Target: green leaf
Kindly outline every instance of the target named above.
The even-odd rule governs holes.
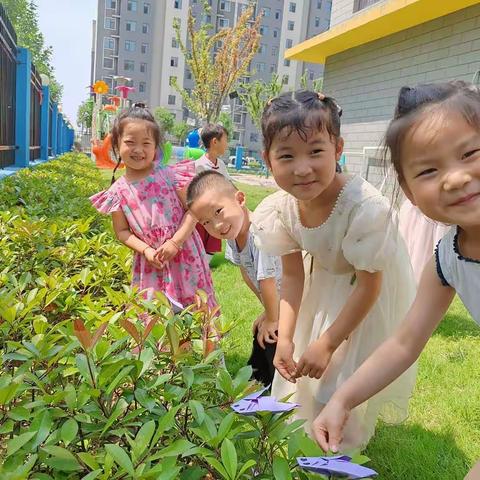
[[[86,475],[87,476],[82,477],[82,480],[93,480],[97,478],[100,473],[102,473],[102,470],[100,469],[96,469],[98,470],[95,470]]]
[[[189,402],[189,406],[195,419],[200,426],[203,422],[205,418],[205,412],[203,407],[201,403],[196,400],[190,400]]]
[[[84,354],[77,354],[76,357],[76,365],[80,373],[87,382],[89,385],[93,386],[92,379],[89,368],[87,358]],[[92,370],[95,376],[95,370],[94,372],[93,367],[92,365]]]
[[[257,461],[252,459],[250,460],[248,460],[240,469],[237,475],[237,478],[241,478],[244,473],[249,469],[253,467],[257,464]]]
[[[106,395],[110,395],[120,382],[126,378],[128,374],[134,367],[134,365],[129,365],[124,368],[119,372],[115,378],[110,384],[106,390]]]
[[[302,435],[297,442],[300,449],[302,453],[302,456],[310,457],[319,456],[323,456],[324,454],[323,450],[321,449],[315,441],[305,435]]]
[[[60,433],[60,436],[64,443],[67,445],[74,440],[77,434],[78,430],[78,425],[76,421],[72,418],[70,418],[62,425]]]
[[[234,445],[233,445],[232,441],[227,438],[223,442],[221,448],[221,455],[222,463],[229,475],[229,479],[235,480],[238,463],[237,457],[237,453]]]
[[[189,367],[183,367],[182,370],[182,372],[185,384],[187,388],[191,388],[192,385],[194,380],[194,375],[193,370]]]
[[[233,382],[234,390],[234,395],[237,396],[245,389],[247,385],[250,380],[252,373],[252,366],[245,366],[240,369],[237,373]]]
[[[168,431],[174,426],[175,416],[179,409],[180,409],[181,405],[177,406],[172,408],[161,417],[158,423],[158,426],[152,443],[154,444],[158,442],[158,441],[164,432]]]
[[[138,432],[135,438],[134,442],[133,453],[137,459],[140,456],[149,446],[155,430],[155,422],[152,420],[143,425]]]
[[[37,432],[26,432],[12,439],[7,442],[7,458],[13,454],[25,445],[31,438],[35,436]]]
[[[127,453],[119,445],[113,444],[106,444],[105,449],[112,457],[117,464],[133,477],[135,473],[133,465],[131,460]]]
[[[360,454],[355,454],[357,455],[353,455],[350,461],[359,465],[362,465],[367,463],[370,462],[370,458],[364,455]]]
[[[228,434],[229,433],[234,422],[236,417],[234,412],[230,412],[226,417],[224,417],[218,428],[218,433],[216,439],[216,445],[218,445]]]
[[[180,439],[175,441],[170,445],[156,453],[154,456],[150,457],[152,459],[156,459],[161,458],[178,456],[183,454],[192,448],[195,445],[185,439]]]
[[[78,462],[74,455],[64,448],[57,446],[45,446],[41,449],[52,456],[45,460],[47,464],[55,469],[63,471],[72,471],[81,470],[82,468]]]
[[[221,391],[222,391],[231,397],[234,397],[234,392],[233,388],[232,379],[230,375],[226,369],[220,369],[217,376],[217,385]]]
[[[97,470],[101,468],[100,467],[97,461],[93,455],[87,452],[79,452],[78,455],[82,462],[86,464],[87,466],[93,470]]]
[[[207,457],[206,460],[221,476],[225,479],[229,479],[231,478],[222,464],[217,460],[211,457]]]
[[[281,457],[275,456],[273,460],[273,472],[275,480],[292,480],[292,477],[289,464],[288,464],[287,460]]]
[[[51,430],[53,424],[53,420],[50,411],[46,410],[42,414],[33,421],[31,425],[30,430],[36,430],[37,434],[33,441],[32,445],[32,449],[36,448],[43,443],[48,436]]]
[[[157,405],[155,399],[148,395],[145,391],[145,390],[139,388],[137,389],[136,389],[134,393],[135,397],[140,404],[151,412],[154,410]]]

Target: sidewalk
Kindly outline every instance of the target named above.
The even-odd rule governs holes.
[[[233,181],[246,184],[253,185],[269,187],[274,188],[278,188],[272,176],[268,178],[254,174],[240,173],[242,174],[232,174],[231,172],[230,176]]]

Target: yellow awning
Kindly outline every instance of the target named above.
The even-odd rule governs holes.
[[[335,25],[329,30],[303,42],[285,51],[285,58],[295,60],[317,63],[324,63],[327,57],[421,24],[480,3],[480,0],[388,0],[378,5],[359,12],[345,22]]]

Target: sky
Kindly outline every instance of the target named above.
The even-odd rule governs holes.
[[[96,18],[97,10],[97,0],[34,0],[38,7],[39,25],[45,41],[45,45],[53,47],[52,63],[54,67],[57,80],[64,86],[62,102],[63,111],[75,127],[78,107],[88,96],[90,82],[92,31],[92,20]]]

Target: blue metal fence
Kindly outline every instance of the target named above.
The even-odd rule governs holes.
[[[74,132],[69,124],[58,110],[58,106],[51,98],[49,85],[42,84],[42,80],[31,60],[31,55],[28,50],[17,46],[15,32],[1,4],[0,5],[0,174],[3,169],[10,170],[26,167],[32,162],[38,160],[46,160],[71,150],[74,142]]]

